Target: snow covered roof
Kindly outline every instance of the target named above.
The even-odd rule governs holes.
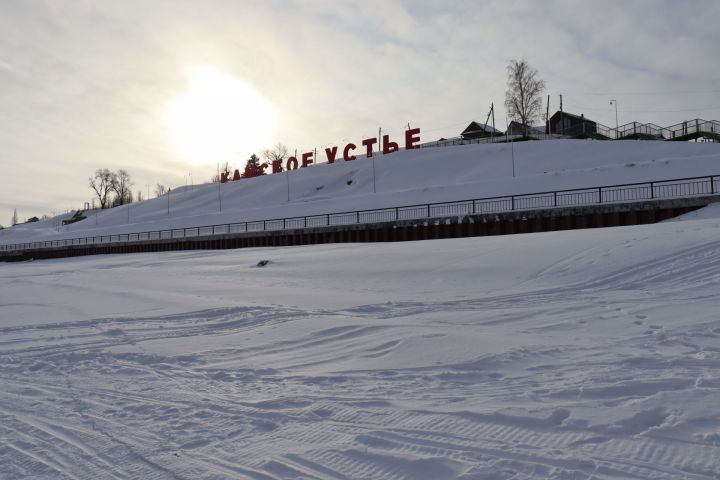
[[[464,137],[468,136],[472,136],[480,134],[484,134],[489,135],[493,133],[498,134],[502,134],[502,132],[489,125],[482,123],[472,121],[461,134]]]

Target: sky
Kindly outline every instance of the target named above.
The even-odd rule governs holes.
[[[557,110],[562,93],[564,110],[588,117],[609,126],[615,126],[615,108],[608,100],[617,99],[619,124],[636,121],[667,126],[693,118],[720,119],[719,3],[715,0],[574,2],[497,1],[289,0],[117,1],[85,0],[0,0],[0,225],[9,225],[15,207],[21,219],[80,208],[93,197],[87,181],[97,168],[126,169],[134,180],[133,190],[152,194],[157,182],[171,187],[208,181],[222,161],[239,168],[251,154],[280,142],[301,152],[376,136],[379,128],[399,140],[408,124],[420,128],[423,142],[458,135],[471,120],[484,122],[492,103],[497,127],[505,129],[506,66],[511,59],[527,59],[546,83],[551,113]]]

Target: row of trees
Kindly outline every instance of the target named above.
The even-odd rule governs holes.
[[[88,178],[88,185],[93,191],[97,199],[101,209],[114,207],[131,203],[136,199],[141,202],[144,199],[142,190],[138,190],[136,198],[133,195],[132,189],[134,183],[129,173],[125,170],[121,169],[116,172],[105,168],[96,170],[94,176]],[[154,191],[156,196],[162,196],[170,190],[167,187],[158,183]]]
[[[133,201],[131,189],[133,182],[127,170],[121,169],[116,172],[110,170],[106,168],[97,169],[94,175],[88,179],[88,185],[94,192],[98,200],[101,210],[112,206],[125,204]]]

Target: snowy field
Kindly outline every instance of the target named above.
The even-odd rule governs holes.
[[[720,207],[713,205],[680,221],[633,227],[389,244],[357,244],[103,256],[0,265],[0,479],[537,479],[720,479]]]

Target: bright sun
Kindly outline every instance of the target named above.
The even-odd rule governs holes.
[[[164,120],[174,145],[183,159],[197,165],[203,165],[228,162],[238,164],[253,152],[259,154],[260,149],[269,147],[273,139],[277,118],[276,108],[250,84],[230,75],[215,69],[207,68],[193,68],[189,73],[189,90],[168,103],[164,113]]]

